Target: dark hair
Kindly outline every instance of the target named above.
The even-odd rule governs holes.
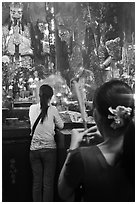
[[[108,119],[108,115],[112,115],[111,114],[109,110],[109,107],[111,107],[115,110],[117,106],[123,106],[132,108],[131,117],[130,117],[131,119],[134,111],[134,101],[133,92],[129,85],[122,81],[117,79],[113,79],[108,82],[105,83],[97,89],[94,95],[93,103],[93,107],[94,107],[97,109],[101,116],[103,116],[109,126],[112,122],[112,119]],[[125,127],[129,119],[129,117],[126,122],[125,120],[124,127]]]
[[[44,119],[47,115],[47,111],[49,106],[48,107],[49,98],[50,100],[53,95],[53,91],[52,87],[48,86],[50,85],[45,84],[41,86],[39,90],[40,104],[41,112],[42,116],[41,119],[41,123],[43,123]]]
[[[136,187],[134,186],[135,184],[135,125],[133,121],[131,121],[124,136],[123,149],[123,153],[122,157],[123,155],[122,161],[123,167],[124,167],[129,178],[133,187]]]

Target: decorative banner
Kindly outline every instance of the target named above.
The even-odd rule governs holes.
[[[44,2],[29,2],[29,14],[31,21],[34,25],[36,24],[39,19],[40,22],[44,22],[48,21],[46,19],[46,3]]]

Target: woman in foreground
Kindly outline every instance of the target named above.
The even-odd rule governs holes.
[[[59,193],[61,198],[65,201],[73,201],[75,191],[78,187],[82,187],[82,201],[89,202],[123,202],[134,201],[134,190],[133,183],[128,175],[127,167],[129,167],[128,160],[125,162],[127,158],[124,158],[125,152],[128,147],[123,148],[124,140],[124,136],[126,133],[127,129],[132,122],[132,119],[134,111],[134,101],[133,94],[131,89],[128,85],[123,82],[119,80],[112,80],[104,84],[96,91],[93,102],[94,106],[94,118],[96,122],[97,127],[101,134],[104,138],[104,142],[97,145],[85,147],[79,147],[84,135],[91,135],[90,130],[91,132],[92,127],[82,132],[75,129],[72,130],[71,141],[70,146],[67,157],[59,177],[58,186]],[[126,143],[127,147],[130,144]]]

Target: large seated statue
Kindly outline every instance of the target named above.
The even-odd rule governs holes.
[[[8,24],[3,25],[2,32],[2,48],[3,54],[6,54],[12,57],[14,58],[12,59],[18,58],[18,60],[24,61],[21,58],[28,56],[29,58],[33,55],[33,51],[31,47],[30,27],[30,24],[28,23],[24,23],[23,18],[23,5],[24,4],[15,2],[15,3],[12,2],[9,7],[10,7],[10,20]]]

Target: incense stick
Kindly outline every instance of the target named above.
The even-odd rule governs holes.
[[[87,129],[87,116],[85,104],[85,99],[84,101],[85,97],[84,88],[82,85],[82,83],[80,84],[79,82],[75,81],[74,80],[74,85],[76,93],[76,94],[78,101],[80,109],[81,115],[83,122],[84,128]]]

